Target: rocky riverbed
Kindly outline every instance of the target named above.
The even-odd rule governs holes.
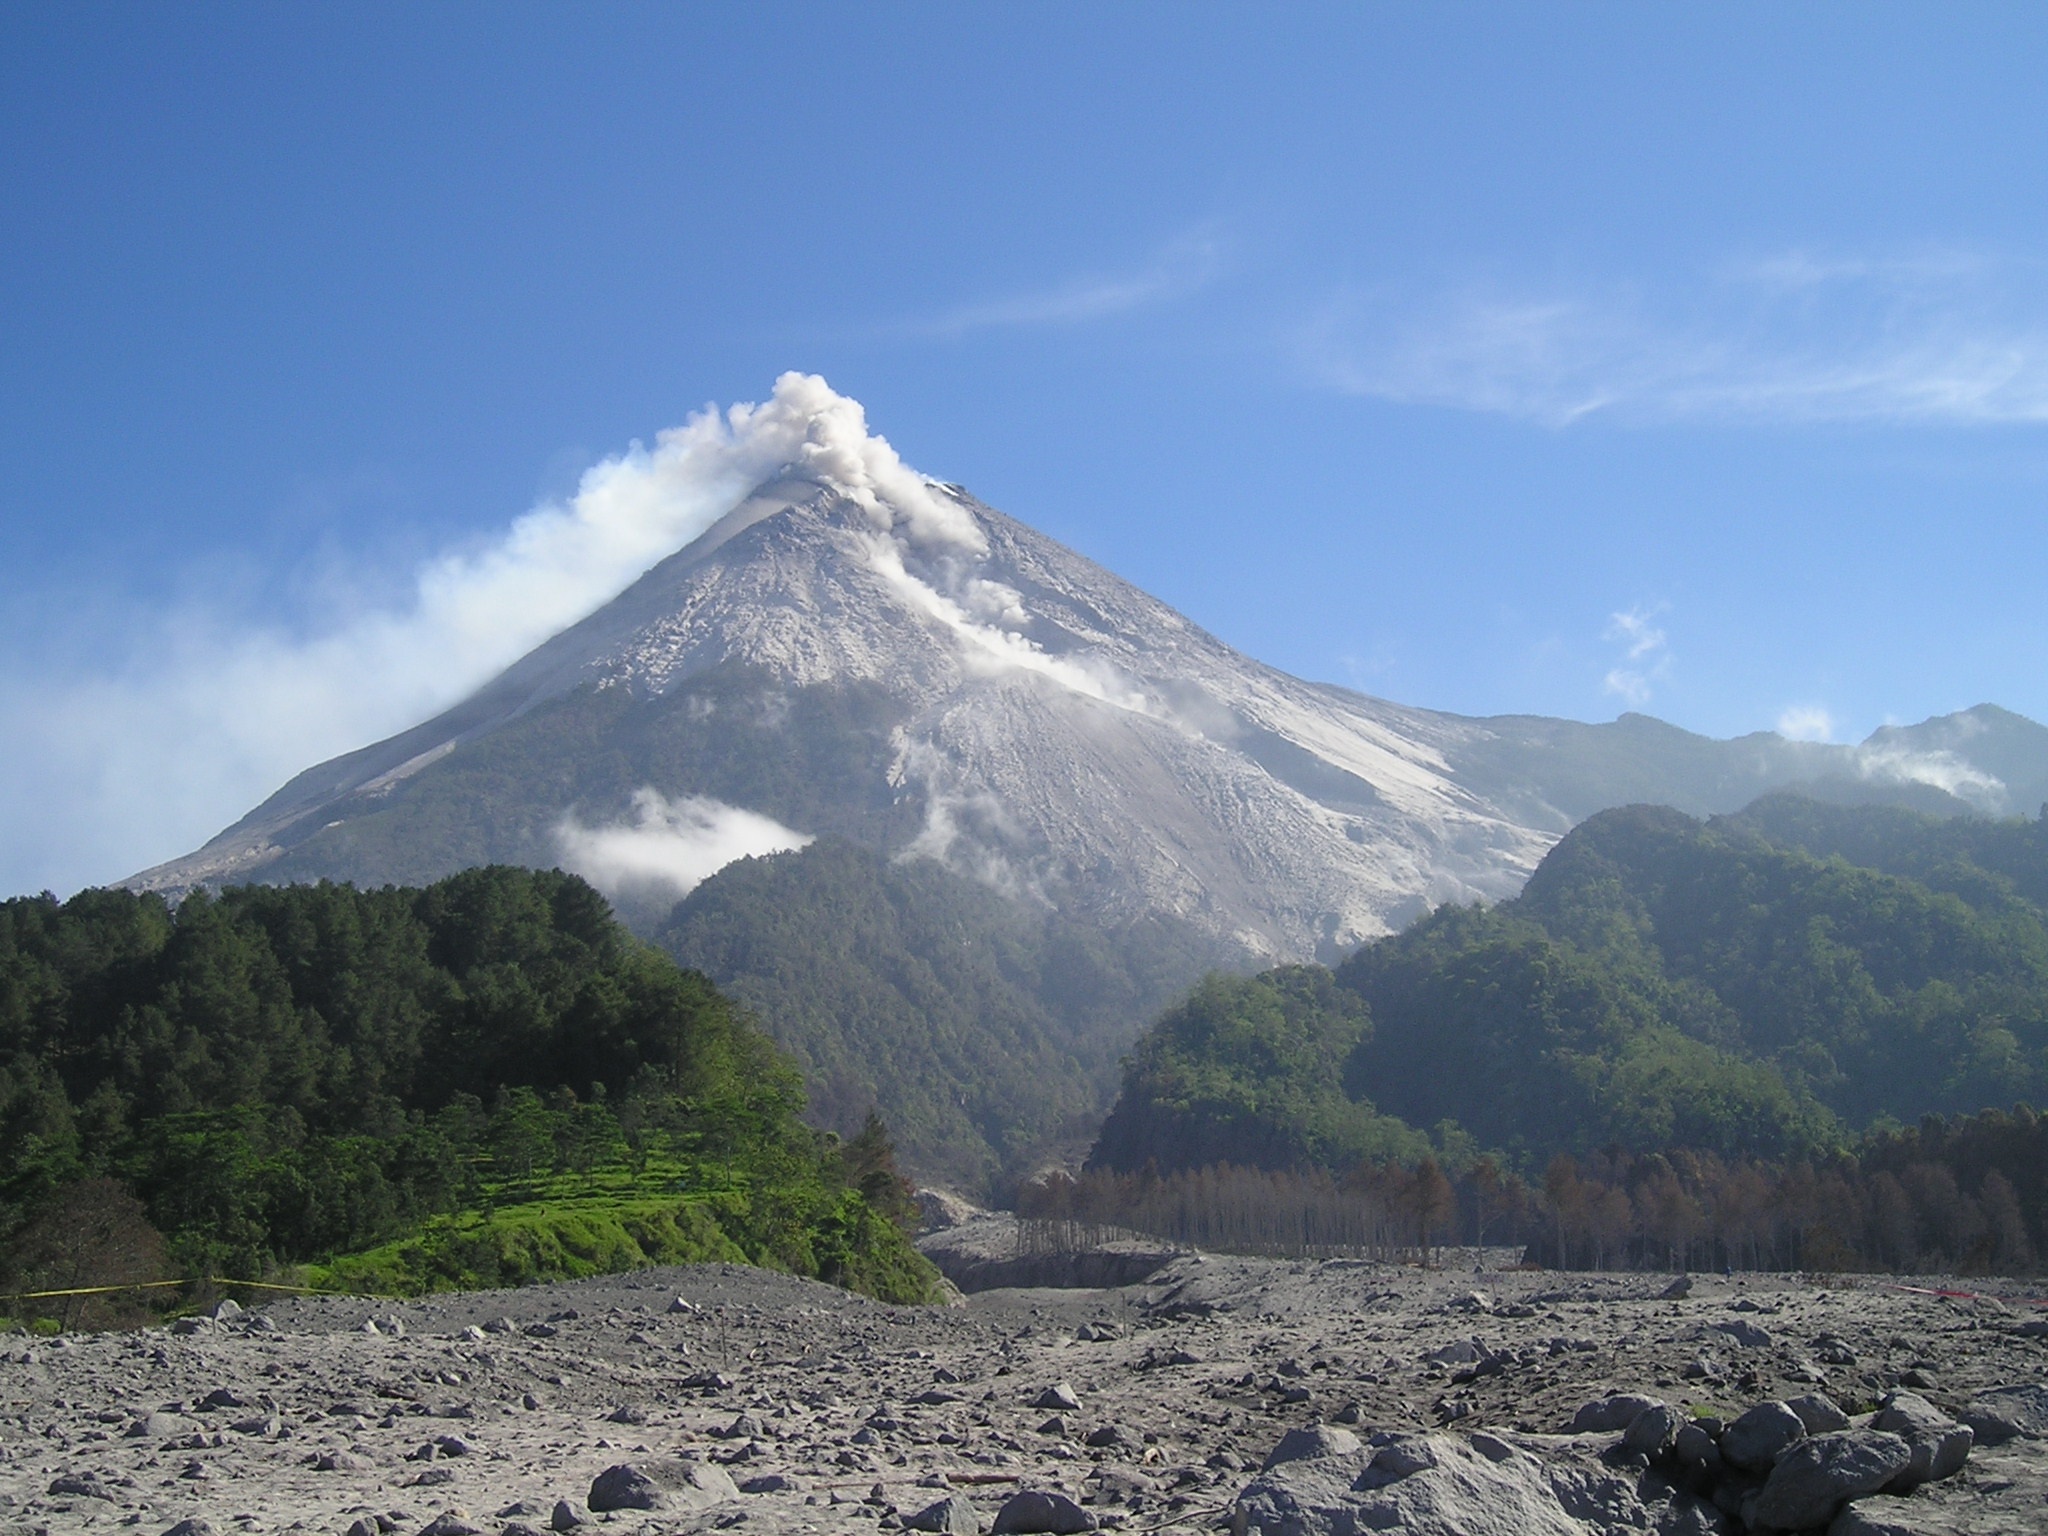
[[[53,1339],[0,1338],[0,1532],[459,1534],[555,1529],[873,1533],[903,1527],[1338,1532],[1376,1528],[1448,1533],[1740,1532],[1770,1514],[1841,1534],[2048,1531],[2048,1315],[2010,1286],[2005,1299],[1946,1297],[1875,1278],[1621,1276],[1423,1271],[1393,1266],[1181,1256],[1143,1282],[1110,1289],[990,1289],[953,1308],[894,1309],[818,1285],[734,1266],[695,1267],[397,1304],[318,1298],[161,1330]],[[1804,1441],[1807,1501],[1758,1504],[1771,1466]],[[1767,1450],[1737,1466],[1742,1417],[1767,1404]]]

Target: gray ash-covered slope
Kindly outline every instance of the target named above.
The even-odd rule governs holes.
[[[1897,795],[2002,808],[2007,786],[1978,764],[1987,746],[2022,764],[2048,764],[2033,723],[1983,709],[1926,726],[1942,738],[1924,750],[1911,732],[1890,732],[1880,750],[1789,742],[1768,733],[1720,743],[1635,715],[1604,726],[1524,717],[1475,720],[1404,707],[1286,675],[1238,654],[1151,596],[953,487],[925,486],[935,512],[877,517],[872,495],[797,476],[769,484],[606,606],[530,654],[466,702],[409,732],[310,770],[194,854],[139,875],[133,884],[170,890],[251,878],[423,882],[476,863],[575,864],[571,829],[606,827],[659,839],[644,792],[743,808],[804,836],[830,834],[887,852],[924,855],[996,888],[1108,923],[1166,917],[1254,957],[1323,956],[1397,925],[1427,903],[1511,895],[1562,831],[1604,805],[1656,800],[1696,812],[1731,811],[1765,790],[1804,781],[1856,798]],[[666,900],[637,914],[650,927],[666,915]]]

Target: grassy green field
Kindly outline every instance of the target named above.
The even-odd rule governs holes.
[[[463,1212],[431,1218],[416,1232],[371,1249],[299,1267],[300,1282],[315,1290],[390,1296],[521,1286],[669,1264],[732,1262],[822,1276],[892,1301],[911,1303],[932,1300],[935,1282],[928,1265],[903,1243],[876,1243],[874,1214],[850,1197],[793,1246],[791,1224],[736,1177],[721,1177],[715,1167],[652,1160],[644,1167],[615,1166],[579,1173],[554,1173],[486,1188],[483,1204]]]

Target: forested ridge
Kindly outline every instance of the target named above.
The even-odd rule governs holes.
[[[1492,907],[1442,907],[1335,968],[1290,967],[1249,978],[1212,977],[1159,1021],[1125,1060],[1124,1085],[1090,1159],[1099,1174],[1178,1176],[1226,1165],[1339,1178],[1393,1166],[1466,1172],[1482,1161],[1551,1212],[1549,1251],[1583,1260],[1655,1248],[1635,1204],[1728,1213],[1731,1188],[1761,1185],[1807,1213],[1767,1244],[1738,1223],[1742,1252],[1804,1250],[1808,1228],[1828,1231],[1835,1251],[1887,1265],[1929,1255],[2019,1255],[2048,1237],[2048,1192],[2026,1160],[2042,1151],[2031,1111],[1980,1112],[2048,1101],[2048,830],[2040,820],[1983,821],[1771,796],[1738,815],[1703,822],[1665,808],[1631,807],[1594,816],[1558,843],[1518,898]],[[1358,1175],[1354,1193],[1376,1188],[1391,1232],[1413,1224],[1412,1198]],[[1663,1246],[1677,1252],[1712,1225],[1670,1218]]]
[[[1116,925],[1070,917],[1038,901],[1013,898],[930,860],[899,861],[840,839],[823,837],[799,852],[738,861],[698,887],[654,933],[655,943],[754,1008],[803,1069],[814,1121],[850,1133],[879,1105],[907,1159],[926,1177],[982,1192],[1047,1162],[1082,1154],[1115,1085],[1115,1047],[1208,966],[1235,962],[1239,954],[1168,918],[1141,919]]]
[[[644,1259],[745,1258],[907,1299],[927,1291],[930,1274],[893,1221],[904,1199],[881,1128],[842,1145],[807,1128],[797,1070],[714,985],[627,934],[591,887],[562,873],[488,866],[418,889],[319,885],[196,892],[177,905],[112,889],[0,902],[0,1246],[20,1282],[53,1277],[83,1216],[136,1201],[174,1268],[243,1278],[392,1245],[371,1267],[385,1284],[499,1283]]]

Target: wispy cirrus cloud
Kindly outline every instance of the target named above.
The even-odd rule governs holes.
[[[1649,702],[1657,685],[1669,674],[1671,659],[1667,632],[1654,622],[1662,610],[1661,606],[1648,608],[1640,606],[1611,614],[1602,638],[1621,647],[1621,657],[1603,678],[1604,690],[1621,698],[1631,708],[1640,708]]]
[[[1682,420],[1748,424],[1879,421],[1958,425],[2048,422],[2048,292],[2042,265],[1949,250],[1879,259],[1794,251],[1724,267],[1681,290],[1638,285],[1542,292],[1490,284],[1419,296],[1384,291],[1343,293],[1324,307],[1298,336],[1303,361],[1324,384],[1360,396],[1505,415],[1561,428],[1595,417],[1635,423]]]
[[[1190,296],[1217,278],[1224,268],[1224,245],[1215,230],[1205,227],[1182,234],[1162,247],[1147,264],[1130,271],[1080,275],[1047,287],[969,303],[920,318],[907,319],[879,328],[887,334],[948,341],[984,331],[1084,324]]]

